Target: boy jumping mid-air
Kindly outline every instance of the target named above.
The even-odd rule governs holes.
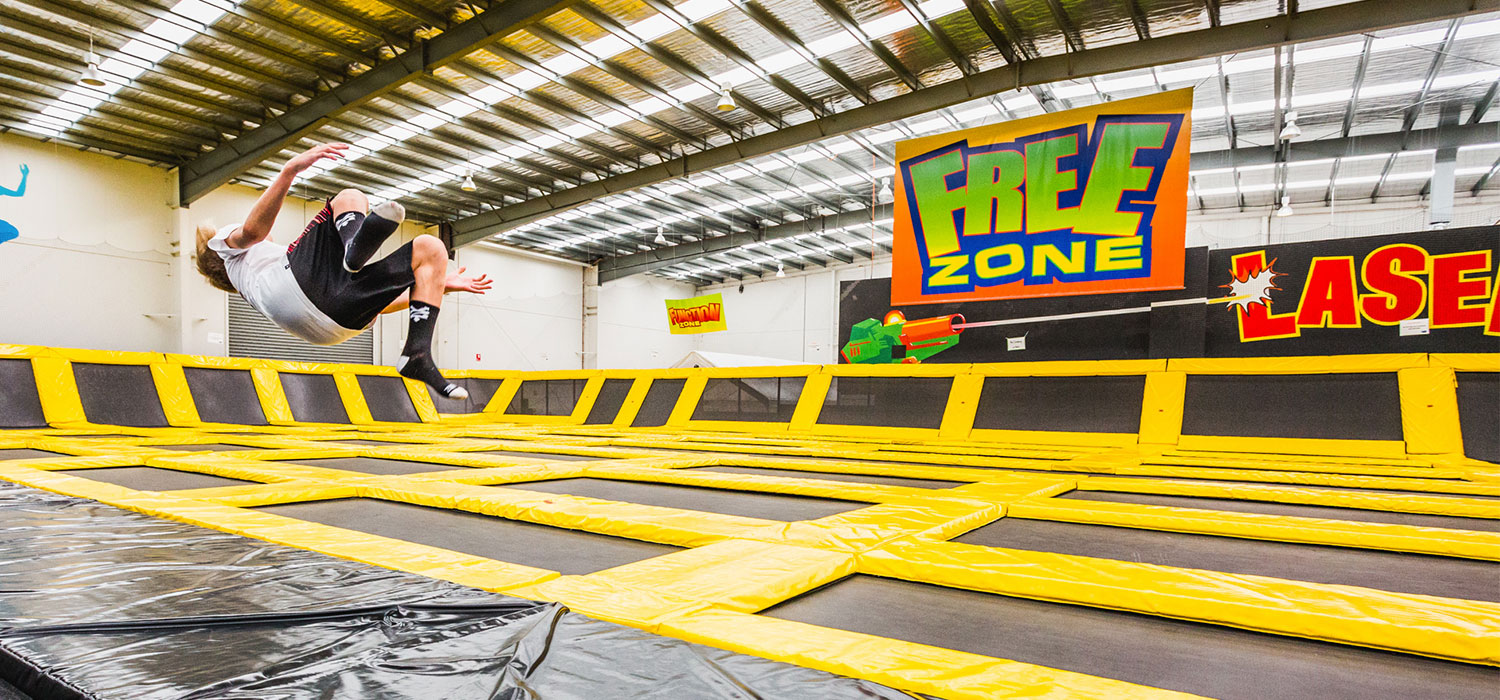
[[[407,341],[396,367],[401,376],[425,382],[447,398],[467,399],[466,390],[444,379],[431,356],[434,327],[443,295],[450,290],[482,294],[492,285],[487,275],[464,276],[465,268],[449,276],[446,246],[436,237],[422,234],[379,261],[369,262],[383,242],[397,230],[406,212],[397,202],[380,203],[370,210],[365,194],[348,188],[330,199],[289,247],[268,240],[274,221],[297,175],[321,159],[340,159],[348,144],[323,144],[290,159],[254,205],[243,223],[219,227],[197,226],[197,268],[217,289],[239,293],[250,305],[286,331],[315,345],[333,345],[346,341],[370,327],[378,315],[410,308]]]

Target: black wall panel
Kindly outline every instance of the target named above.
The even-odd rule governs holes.
[[[1191,375],[1187,378],[1183,433],[1189,435],[1395,440],[1403,439],[1397,379],[1396,373],[1338,374],[1267,376],[1257,375]]]
[[[1106,376],[1102,377],[992,377],[986,379],[977,410],[974,427],[985,429],[1127,433],[1138,433],[1145,382],[1145,376]]]

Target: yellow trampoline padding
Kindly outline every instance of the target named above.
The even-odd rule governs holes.
[[[1007,505],[1006,515],[1011,517],[1235,537],[1250,539],[1350,547],[1500,561],[1500,533],[1442,529],[1398,524],[1358,522],[1250,513],[1236,513],[1140,504],[1060,499],[1027,499]]]
[[[1165,359],[1147,359],[1143,360],[1080,360],[986,363],[977,363],[970,366],[968,373],[990,377],[1105,376],[1118,375],[1136,375],[1166,371],[1168,363]]]
[[[164,415],[171,426],[199,426],[202,422],[192,397],[183,368],[179,364],[152,363],[150,369]]]
[[[1184,411],[1186,384],[1186,373],[1161,371],[1148,374],[1145,381],[1139,431],[1139,442],[1145,444],[1176,444],[1181,434]]]
[[[1313,473],[1288,471],[1153,466],[1121,467],[1113,473],[1125,476],[1148,476],[1179,480],[1197,480],[1210,483],[1227,481],[1258,482],[1245,488],[1257,488],[1259,484],[1280,484],[1345,488],[1356,488],[1480,495],[1490,495],[1494,487],[1458,481],[1465,474],[1457,470],[1430,471],[1421,478],[1399,478],[1380,476],[1368,476],[1340,473]],[[1108,477],[1108,473],[1090,476],[1094,481]]]
[[[332,374],[350,423],[357,425],[363,425],[376,423],[370,412],[369,408],[355,374],[349,371],[339,371]]]
[[[1435,367],[1447,367],[1459,371],[1484,372],[1500,372],[1500,354],[1490,353],[1436,353],[1429,355],[1430,364]]]
[[[575,611],[594,618],[638,628],[651,632],[657,632],[661,622],[666,619],[709,607],[705,602],[678,597],[655,589],[618,586],[607,580],[594,578],[590,576],[562,576],[539,583],[505,590],[506,594],[528,599],[562,603]]]
[[[652,558],[583,576],[591,582],[604,583],[618,588],[654,591],[720,608],[749,612],[760,610],[853,573],[855,569],[854,555],[789,545],[745,540],[728,540],[718,543]]]
[[[1175,358],[1168,361],[1167,370],[1194,374],[1218,374],[1251,375],[1277,374],[1284,375],[1338,373],[1368,373],[1393,372],[1407,368],[1428,366],[1428,355],[1399,353],[1395,354],[1379,354],[1238,358]]]
[[[261,404],[262,411],[267,421],[273,425],[296,422],[278,373],[270,368],[257,367],[250,370],[252,381]]]
[[[685,547],[700,546],[736,537],[767,524],[765,520],[540,492],[529,492],[509,487],[488,487],[436,482],[372,482],[361,486],[360,493],[364,496],[443,508],[450,508],[521,521]]]
[[[357,487],[353,485],[330,485],[324,482],[304,481],[292,481],[273,484],[245,485],[174,491],[173,493],[185,498],[244,508],[319,500],[350,498],[357,496]]]
[[[1272,578],[1051,553],[951,543],[908,540],[858,555],[861,573],[979,591],[1225,625],[1245,629],[1418,654],[1466,662],[1500,665],[1500,604],[1382,591],[1353,586],[1310,583]]]
[[[727,610],[703,610],[667,620],[657,628],[661,633],[698,643],[872,681],[911,692],[927,694],[951,700],[996,700],[1007,698],[1034,700],[1178,700],[1196,696],[1051,668],[902,641]]]
[[[1344,455],[1370,457],[1400,458],[1405,456],[1405,442],[1398,440],[1378,440],[1266,437],[1181,435],[1177,444],[1184,449],[1255,454],[1264,453],[1295,455]]]
[[[1453,368],[1434,367],[1402,369],[1398,373],[1398,381],[1404,439],[1409,453],[1463,454],[1464,449],[1456,390],[1456,376]]]
[[[166,357],[162,353],[150,352],[106,350],[67,348],[52,348],[50,354],[73,362],[99,364],[125,364],[146,365],[166,362]]]
[[[1447,516],[1489,518],[1500,518],[1500,501],[1471,498],[1423,495],[1416,493],[1395,498],[1387,494],[1367,494],[1335,490],[1273,485],[1223,485],[1204,482],[1177,482],[1091,477],[1078,483],[1079,490],[1093,490],[1265,501]]]
[[[919,503],[888,503],[837,514],[815,520],[779,523],[745,533],[744,538],[855,553],[869,550],[896,539],[931,531],[949,525],[955,520],[972,521],[998,518],[1001,512],[998,505],[977,501],[950,500],[944,501],[934,499]]]
[[[39,399],[46,419],[52,426],[66,426],[72,424],[86,425],[86,418],[78,392],[70,361],[57,357],[34,357],[31,362]]]
[[[31,469],[48,471],[136,466],[144,465],[145,461],[138,456],[112,453],[105,455],[82,455],[76,456],[60,455],[55,457],[9,460],[0,462],[0,466],[26,467]]]
[[[989,442],[1000,442],[1014,444],[1058,444],[1074,446],[1103,447],[1120,447],[1134,445],[1138,443],[1138,435],[1133,433],[1076,432],[1066,431],[1009,430],[987,429],[973,429],[968,432],[971,440]]]

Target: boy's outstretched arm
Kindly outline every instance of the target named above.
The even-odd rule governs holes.
[[[477,294],[484,294],[492,285],[492,280],[485,274],[474,276],[465,275],[467,267],[460,267],[457,272],[448,275],[445,281],[445,294],[459,291]],[[382,314],[395,312],[407,309],[410,304],[410,290],[408,290],[382,310]]]
[[[239,231],[229,236],[228,243],[231,248],[243,249],[259,243],[269,236],[278,213],[297,176],[319,160],[343,158],[342,152],[350,146],[341,143],[319,145],[290,159],[252,207]]]

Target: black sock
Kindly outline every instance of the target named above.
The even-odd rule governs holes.
[[[399,227],[404,218],[404,207],[395,202],[385,202],[373,208],[368,217],[361,217],[361,224],[354,232],[352,238],[346,237],[344,264],[345,269],[352,273],[361,270],[378,251],[380,247]]]
[[[335,216],[333,223],[335,228],[346,247],[360,229],[366,218],[364,213],[356,211],[346,211]]]
[[[399,375],[426,383],[447,398],[462,400],[468,397],[467,391],[443,377],[431,356],[431,346],[439,307],[415,300],[410,302],[408,335],[403,352],[396,365]]]

